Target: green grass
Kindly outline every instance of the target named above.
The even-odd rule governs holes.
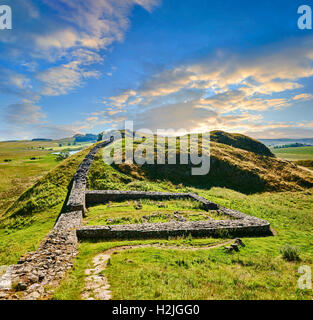
[[[304,160],[313,160],[313,146],[310,146],[306,147],[299,147],[287,148],[273,149],[271,150],[277,157],[291,161]]]
[[[313,290],[301,290],[297,288],[298,267],[302,265],[313,266],[312,248],[313,242],[313,189],[301,192],[266,193],[250,195],[246,195],[228,189],[218,188],[213,188],[209,190],[194,189],[193,191],[213,201],[226,206],[269,221],[277,234],[273,237],[257,238],[243,238],[246,247],[242,248],[239,253],[228,254],[221,248],[209,250],[186,251],[145,248],[124,251],[111,256],[110,263],[105,272],[111,286],[113,299],[247,299],[313,299]],[[111,247],[131,244],[145,243],[149,241],[141,241],[133,242],[126,241],[114,243],[110,242],[96,243],[84,242],[80,244],[78,256],[75,261],[75,267],[68,275],[56,292],[54,299],[80,299],[80,293],[83,289],[84,271],[92,265],[91,261],[94,256]],[[290,262],[285,260],[280,248],[287,245],[296,247],[300,260]],[[194,247],[215,239],[188,239],[170,241],[179,245],[183,241]],[[215,240],[226,241],[221,239]]]
[[[230,219],[227,215],[222,214],[212,210],[207,212],[204,210],[199,202],[190,200],[169,200],[163,201],[141,200],[139,201],[133,201],[111,202],[107,204],[94,206],[88,208],[88,216],[85,220],[86,225],[101,225],[124,224],[134,224],[147,222],[152,223],[170,222],[171,220],[178,221],[172,214],[176,212],[188,221],[199,221],[206,220],[210,217],[217,220]],[[142,208],[138,209],[138,204],[140,204]]]
[[[85,270],[92,267],[92,258],[96,255],[108,249],[128,245],[137,245],[141,244],[148,245],[148,244],[159,245],[165,248],[169,246],[185,247],[200,246],[198,247],[211,246],[224,242],[226,239],[207,238],[209,239],[193,239],[189,237],[163,240],[151,240],[129,241],[94,242],[84,242],[79,245],[79,255],[75,258],[72,270],[68,273],[66,278],[62,281],[59,287],[55,291],[52,299],[59,300],[79,300],[81,299],[80,295],[84,288]]]
[[[43,238],[51,231],[60,212],[62,206],[60,205],[27,218],[23,217],[22,218],[6,219],[0,225],[0,265],[6,265],[15,264],[24,253],[35,251]]]
[[[79,144],[69,147],[67,143],[73,143],[73,139],[60,139],[62,140],[46,141],[28,141],[6,142],[0,142],[0,217],[18,198],[22,193],[30,187],[50,170],[57,166],[60,163],[56,161],[56,155],[52,154],[53,152],[65,150],[83,149],[91,144]],[[61,142],[62,147],[58,147]]]
[[[260,155],[240,149],[224,144],[212,142],[209,145],[206,139],[202,145],[203,150],[210,150],[211,169],[207,175],[197,176],[191,174],[192,165],[168,165],[170,164],[159,165],[155,164],[139,166],[135,164],[130,164],[124,163],[117,165],[111,166],[104,164],[101,152],[97,155],[97,158],[92,165],[88,176],[90,188],[96,190],[131,190],[160,191],[168,189],[174,189],[176,185],[183,184],[185,189],[192,187],[204,189],[209,189],[213,187],[224,187],[238,191],[242,193],[249,194],[267,191],[277,191],[300,190],[313,187],[313,173],[308,170],[304,170],[289,162],[271,157]],[[117,140],[107,148],[114,148],[114,154],[123,154],[120,144]],[[173,147],[169,153],[171,157],[175,157],[179,151],[179,146]]]
[[[0,265],[11,264],[16,263],[21,255],[29,251],[34,251],[46,234],[50,232],[57,218],[60,213],[68,192],[71,181],[75,173],[81,162],[89,150],[86,149],[57,164],[56,167],[51,170],[41,178],[31,187],[24,192],[5,213],[0,216]]]

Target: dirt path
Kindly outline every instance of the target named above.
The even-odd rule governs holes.
[[[234,240],[231,240],[218,244],[210,246],[196,247],[188,247],[166,246],[162,246],[158,244],[137,245],[133,245],[114,247],[109,249],[98,255],[93,258],[93,262],[94,268],[88,269],[84,271],[87,276],[85,279],[85,287],[83,292],[81,296],[85,300],[111,300],[111,295],[110,286],[107,279],[102,271],[106,268],[108,261],[113,253],[114,254],[127,250],[142,248],[149,248],[147,247],[169,250],[186,250],[190,251],[205,250],[209,250],[224,246],[234,242]]]

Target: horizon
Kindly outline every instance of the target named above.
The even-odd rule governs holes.
[[[0,141],[66,138],[77,134],[96,133],[122,128],[125,120],[135,121],[135,128],[164,129],[175,129],[184,128],[189,132],[196,130],[207,132],[215,130],[240,133],[258,140],[267,139],[313,139],[313,133],[313,31],[298,29],[298,9],[304,2],[296,0],[291,3],[280,0],[274,3],[268,0],[257,4],[244,0],[239,3],[230,0],[218,1],[115,0],[91,0],[86,7],[83,0],[57,0],[52,3],[47,0],[12,0],[3,2],[12,8],[12,30],[0,30],[0,92],[1,98]]]

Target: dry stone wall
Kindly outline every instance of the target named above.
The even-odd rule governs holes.
[[[105,141],[95,146],[88,154],[83,161],[75,175],[67,206],[67,212],[60,215],[53,229],[41,243],[36,251],[22,256],[16,265],[9,266],[4,274],[0,279],[0,299],[43,299],[48,297],[51,293],[51,288],[55,288],[65,274],[72,266],[72,259],[77,253],[77,247],[78,243],[76,233],[76,229],[80,228],[82,224],[82,220],[85,209],[85,194],[87,178],[87,174],[94,158],[99,149],[111,143],[113,141]]]
[[[112,142],[112,140],[108,140],[110,141],[105,141],[98,144],[90,151],[81,164],[75,175],[74,174],[73,184],[67,204],[67,211],[74,211],[79,210],[85,213],[85,193],[87,186],[87,175],[91,165],[96,155],[100,149],[106,146]]]

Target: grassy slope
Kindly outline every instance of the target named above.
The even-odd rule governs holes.
[[[260,157],[250,153],[227,146],[212,143],[211,153],[227,162],[227,158],[234,165],[263,174],[271,187],[291,191],[257,193],[249,195],[225,188],[205,188],[191,186],[187,175],[187,187],[182,179],[180,185],[167,180],[147,180],[147,172],[135,166],[121,167],[124,173],[104,164],[100,157],[92,166],[89,177],[90,185],[94,187],[142,190],[158,190],[182,192],[195,192],[217,203],[269,221],[277,234],[273,237],[244,239],[246,247],[233,255],[226,254],[221,248],[191,252],[155,249],[136,249],[113,255],[109,266],[105,272],[109,279],[114,299],[313,299],[312,291],[304,291],[297,288],[298,267],[305,264],[313,266],[312,250],[313,210],[313,189],[304,189],[299,186],[297,178],[312,180],[310,174],[285,162],[275,159]],[[151,241],[90,243],[84,241],[80,246],[80,253],[75,262],[75,268],[63,282],[53,298],[57,299],[80,299],[80,293],[83,289],[84,270],[92,265],[92,257],[110,247],[129,244],[159,242]],[[294,245],[299,248],[301,261],[290,262],[284,261],[279,249],[286,244]],[[198,246],[216,240],[215,239],[187,239],[171,240],[178,245],[185,244]]]
[[[262,143],[247,136],[241,134],[237,134],[220,131],[212,131],[210,134],[210,140],[214,142],[230,145],[230,146],[248,151],[253,152],[260,155],[270,156],[270,157],[274,156],[270,149],[268,148]]]
[[[151,190],[166,190],[173,184],[184,183],[185,186],[198,187],[205,189],[216,186],[221,187],[226,187],[246,194],[267,191],[302,190],[308,187],[313,187],[313,173],[302,169],[289,162],[271,157],[262,156],[257,154],[223,144],[211,142],[210,147],[211,165],[211,169],[208,175],[204,176],[191,176],[191,167],[187,165],[145,165],[141,167],[126,164],[118,165],[114,168],[104,164],[100,154],[92,166],[89,177],[91,189],[115,189],[134,190],[143,188],[148,191]],[[209,150],[208,145],[204,142],[204,150]]]
[[[85,149],[60,163],[57,167],[53,169],[40,179],[30,188],[20,196],[18,200],[14,203],[0,219],[0,264],[9,264],[16,263],[18,259],[22,254],[35,249],[43,238],[52,228],[61,210],[67,195],[69,185],[78,167],[89,149]]]

